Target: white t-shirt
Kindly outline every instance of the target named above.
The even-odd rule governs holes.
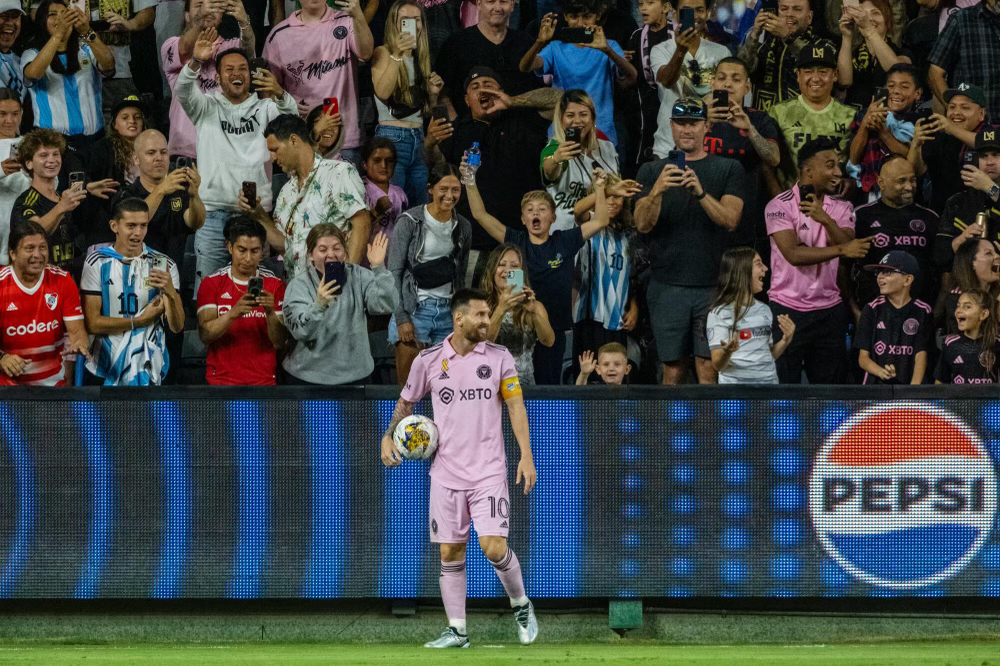
[[[441,222],[434,218],[424,205],[424,242],[417,255],[417,262],[422,263],[443,257],[451,255],[454,247],[453,234],[457,221],[454,217],[447,222]],[[454,290],[452,281],[432,289],[417,288],[418,301],[422,301],[428,298],[451,298]]]
[[[772,326],[773,316],[768,306],[755,299],[754,303],[737,324],[735,333],[740,339],[739,348],[733,353],[727,366],[719,375],[718,383],[763,384],[777,384],[778,380],[774,360],[771,352]],[[718,349],[731,339],[734,333],[733,319],[734,313],[733,306],[717,307],[709,312],[707,319],[707,336],[710,349]]]
[[[660,104],[653,149],[655,155],[660,158],[666,157],[668,151],[675,148],[670,125],[672,108],[676,100],[682,97],[696,97],[700,99],[710,92],[712,79],[718,62],[732,55],[727,47],[710,41],[702,37],[698,49],[693,55],[689,52],[685,57],[678,80],[671,88],[666,88],[657,82]],[[676,50],[676,42],[674,38],[652,47],[650,54],[651,67],[655,76],[659,69],[669,63]]]

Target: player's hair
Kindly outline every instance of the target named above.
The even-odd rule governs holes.
[[[20,94],[13,90],[9,88],[0,88],[0,102],[5,101],[13,101],[17,102],[19,106],[22,106],[22,100]]]
[[[581,137],[583,147],[586,152],[594,152],[598,149],[597,136],[597,115],[596,108],[592,99],[585,91],[578,89],[571,89],[563,92],[557,103],[553,119],[553,138],[560,143],[565,141],[565,132],[562,126],[562,117],[570,104],[579,104],[589,108],[594,126],[588,131],[587,138]]]
[[[627,197],[623,197],[621,212],[610,221],[609,227],[613,232],[628,231],[634,229],[634,223],[632,209],[632,199]],[[605,193],[612,186],[624,180],[619,175],[613,172],[607,172],[608,179],[605,188]],[[594,193],[594,185],[593,181],[588,189],[588,193]]]
[[[971,238],[962,243],[956,251],[953,263],[952,274],[957,288],[963,293],[982,288],[974,267],[975,262],[981,243],[990,243],[984,239]],[[989,286],[988,290],[996,296],[1000,289],[1000,283],[994,283]]]
[[[245,214],[231,216],[227,221],[224,228],[224,237],[228,243],[233,244],[241,237],[256,238],[260,240],[262,245],[266,245],[266,231],[259,221]]]
[[[8,252],[11,254],[16,251],[21,241],[25,238],[31,236],[39,235],[47,240],[47,236],[45,230],[39,223],[31,221],[22,221],[12,226],[9,236],[8,243]]]
[[[988,377],[994,378],[994,369],[996,365],[996,354],[998,330],[996,300],[989,292],[977,288],[963,292],[962,296],[966,297],[975,302],[978,307],[988,312],[988,316],[980,325],[979,331],[980,335],[978,341],[980,351],[979,360]]]
[[[389,150],[394,164],[398,159],[397,149],[394,142],[390,138],[379,136],[374,136],[362,146],[360,153],[360,160],[363,168],[369,158],[373,155],[376,150],[383,149]]]
[[[432,72],[431,65],[430,48],[428,38],[428,22],[421,2],[414,0],[396,0],[389,9],[385,23],[384,46],[391,55],[402,33],[398,25],[399,21],[398,14],[402,8],[408,6],[416,8],[419,12],[422,27],[416,38],[416,47],[413,59],[414,83],[411,87],[407,67],[401,66],[397,68],[397,75],[391,99],[395,103],[405,106],[415,106],[429,113],[429,80]]]
[[[516,245],[509,243],[503,243],[494,249],[490,254],[487,259],[480,283],[480,291],[485,294],[492,315],[499,303],[501,292],[497,287],[495,277],[501,260],[507,252],[513,252],[517,254],[524,274],[524,286],[530,289],[530,284],[522,250]],[[533,330],[533,325],[529,324],[527,311],[522,303],[515,307],[512,312],[514,326],[519,330]]]
[[[887,78],[897,73],[902,73],[910,76],[914,83],[916,88],[921,89],[923,86],[923,82],[920,71],[917,67],[911,64],[900,62],[890,67],[887,73]]]
[[[122,219],[126,213],[149,213],[149,208],[144,200],[136,197],[127,197],[118,202],[115,206],[110,220],[117,221]]]
[[[728,248],[721,258],[717,289],[717,295],[711,309],[731,306],[733,310],[731,333],[734,334],[738,328],[738,323],[746,314],[754,302],[752,286],[753,259],[757,254],[753,247],[743,246]]]
[[[229,55],[236,54],[241,56],[246,60],[249,68],[250,63],[250,59],[246,53],[241,49],[237,47],[232,47],[234,48],[227,49],[221,52],[216,56],[215,63],[216,71],[221,73],[221,62],[223,58]]]
[[[743,68],[745,73],[748,78],[749,76],[749,72],[747,64],[741,58],[734,56],[729,56],[721,60],[716,64],[716,68],[721,65],[726,64],[732,64],[737,65]]]
[[[282,114],[270,121],[265,128],[264,133],[265,138],[273,135],[277,140],[285,142],[289,140],[293,134],[306,143],[310,145],[310,134],[309,127],[305,121],[295,114]]]
[[[463,288],[456,291],[451,300],[450,305],[450,311],[453,314],[459,310],[465,310],[471,301],[480,301],[489,302],[486,294],[479,290],[468,288]]]
[[[797,154],[797,165],[800,172],[808,162],[820,153],[831,150],[839,153],[838,145],[828,138],[824,137],[819,137],[805,142],[799,150]]]
[[[538,201],[548,204],[554,214],[556,210],[556,205],[552,196],[546,190],[533,190],[526,193],[522,198],[520,206],[522,212],[529,202]]]
[[[306,242],[307,248],[307,253],[311,255],[318,244],[319,240],[325,237],[335,237],[346,251],[348,245],[346,236],[342,230],[334,224],[330,223],[321,223],[312,228],[307,236]]]
[[[57,148],[61,154],[65,153],[66,147],[65,137],[55,130],[40,128],[26,133],[17,147],[17,160],[26,170],[31,171],[27,167],[27,163],[40,148]]]
[[[598,349],[597,356],[598,361],[603,354],[621,354],[627,358],[627,349],[623,344],[616,342],[611,342],[603,345]]]

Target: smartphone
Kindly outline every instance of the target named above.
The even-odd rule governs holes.
[[[888,100],[888,91],[886,87],[876,87],[873,99],[876,100]]]
[[[506,276],[506,284],[511,287],[511,293],[514,294],[522,292],[524,287],[524,272],[520,269],[515,269],[513,270],[508,270]]]
[[[804,201],[811,195],[815,195],[816,191],[815,186],[811,185],[800,185],[798,189],[799,189],[799,193],[800,201]]]
[[[401,21],[401,32],[408,34],[415,38],[417,37],[417,33],[416,18],[403,18]]]
[[[680,29],[680,34],[687,30],[695,27],[695,22],[694,9],[690,7],[686,7],[679,10]]]
[[[729,100],[729,90],[713,90],[713,107],[721,107],[725,109],[728,109],[730,105]]]
[[[325,263],[324,278],[324,282],[329,283],[336,281],[339,289],[343,292],[343,287],[346,281],[346,268],[344,262],[337,262],[329,261]]]
[[[432,119],[437,120],[442,119],[446,121],[450,119],[449,118],[448,109],[446,105],[436,105],[432,111]]]
[[[242,192],[244,197],[250,206],[256,206],[257,188],[256,182],[251,181],[243,181],[242,186]]]
[[[979,164],[979,155],[974,151],[966,151],[962,157],[961,161],[962,167],[967,166],[972,166],[978,168]]]
[[[683,151],[677,150],[669,150],[667,157],[667,162],[674,165],[683,170],[686,169],[686,155]]]
[[[247,294],[255,299],[260,297],[263,287],[263,277],[256,276],[249,279],[248,283]]]
[[[566,43],[585,44],[593,42],[593,33],[591,29],[580,27],[576,28],[568,27],[563,27],[558,30],[556,37],[559,41]]]
[[[155,255],[150,263],[150,271],[155,270],[164,272],[168,271],[167,257],[160,255]],[[148,289],[152,288],[150,281],[150,276],[148,273],[144,281],[145,288]]]
[[[761,11],[766,13],[777,14],[778,12],[778,0],[762,0],[761,7]]]
[[[182,169],[190,167],[192,162],[191,158],[184,156],[179,156],[176,160],[176,169]]]
[[[12,143],[10,147],[9,159],[16,159],[18,151],[18,145],[13,143]]]
[[[69,173],[69,181],[70,187],[75,187],[79,182],[79,185],[82,189],[85,185],[86,179],[86,173],[82,171],[74,171]]]
[[[263,58],[255,58],[250,60],[249,65],[251,79],[248,88],[249,93],[253,94],[257,92],[253,79],[254,74],[259,70],[264,70],[268,69],[268,62]]]
[[[325,98],[323,101],[323,111],[322,111],[324,115],[334,115],[339,113],[339,106],[338,99],[335,97],[331,98]]]
[[[70,0],[68,6],[71,9],[78,9],[87,15],[86,0]]]
[[[582,129],[575,127],[569,127],[564,129],[564,134],[567,142],[568,141],[574,142],[580,144],[582,137]]]
[[[850,7],[857,8],[861,6],[859,0],[843,0],[843,7]]]

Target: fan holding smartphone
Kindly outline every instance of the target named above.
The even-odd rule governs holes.
[[[411,205],[425,204],[427,197],[427,167],[423,159],[423,123],[428,111],[438,106],[438,98],[444,84],[440,76],[430,69],[430,52],[424,10],[413,0],[397,0],[389,9],[386,24],[385,44],[375,49],[372,65],[372,78],[379,123],[375,134],[396,142],[398,157],[392,183],[403,189]],[[440,109],[434,114],[434,121],[439,123]]]

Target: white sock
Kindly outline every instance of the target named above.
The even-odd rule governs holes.
[[[529,602],[528,596],[523,596],[519,598],[510,598],[510,604],[512,608],[522,606]]]
[[[466,619],[455,619],[449,618],[449,626],[455,629],[458,634],[467,635],[466,624]]]

